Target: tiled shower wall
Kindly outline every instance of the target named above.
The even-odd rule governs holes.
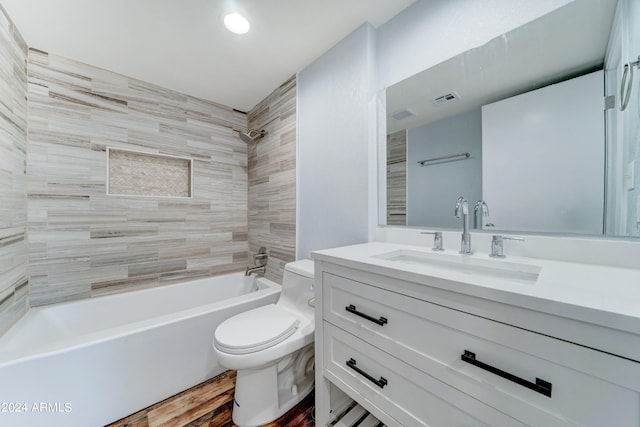
[[[407,171],[407,130],[401,130],[387,136],[387,225],[406,225],[407,197],[407,185],[406,181]]]
[[[1,5],[0,7],[0,334],[10,327],[27,309],[28,289],[26,239],[26,181],[25,168],[26,162],[27,106],[26,96],[27,88],[27,46]]]
[[[29,53],[28,221],[31,305],[40,305],[134,289],[244,269],[247,264],[248,237],[247,218],[247,147],[232,129],[246,129],[246,115],[227,107],[185,95],[68,59],[32,49]],[[106,194],[107,170],[107,147],[190,158],[193,159],[193,196],[189,198],[115,196]]]
[[[296,229],[296,77],[292,76],[248,113],[248,128],[256,130],[266,130],[266,136],[249,148],[249,252],[254,253],[262,246],[266,246],[269,256],[266,277],[281,283],[284,264],[295,259]]]

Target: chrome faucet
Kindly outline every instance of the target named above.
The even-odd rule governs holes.
[[[459,252],[462,254],[471,254],[471,237],[469,231],[469,220],[468,216],[469,212],[467,200],[462,196],[457,199],[454,210],[454,214],[456,218],[460,218],[462,214],[463,224],[463,232],[461,238],[461,249]]]
[[[245,276],[249,276],[254,273],[260,273],[265,274],[266,272],[266,263],[265,265],[253,267],[247,267],[245,271]]]
[[[247,267],[245,271],[245,276],[249,276],[253,273],[259,273],[266,274],[266,267],[268,259],[268,255],[266,252],[266,248],[263,246],[259,248],[258,252],[252,255],[253,259],[254,267]]]
[[[474,229],[483,229],[483,218],[489,215],[489,211],[488,206],[485,201],[481,199],[475,203],[474,212]],[[480,212],[480,221],[478,221],[478,212]]]

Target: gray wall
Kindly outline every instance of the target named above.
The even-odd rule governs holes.
[[[26,159],[27,105],[26,101],[27,83],[26,67],[27,47],[21,36],[3,9],[0,5],[0,55],[1,59],[0,64],[0,334],[10,327],[28,308],[27,254],[26,249],[26,176],[25,171]]]
[[[31,283],[31,305],[40,305],[157,285],[244,269],[247,264],[247,147],[232,129],[246,129],[246,115],[224,106],[198,99],[68,59],[31,49],[29,56],[29,146],[28,155],[29,263]],[[193,198],[106,196],[106,147],[188,157],[193,159]]]
[[[274,91],[248,113],[248,129],[267,130],[267,135],[249,149],[248,228],[249,253],[256,253],[260,246],[265,246],[269,255],[266,277],[281,284],[284,265],[288,262],[295,260],[296,212],[296,79],[294,75]]]
[[[474,203],[482,198],[482,118],[480,108],[466,113],[408,130],[407,169],[407,225],[447,228],[461,228],[461,219],[455,218],[453,214],[456,199],[460,196],[464,196],[468,202],[472,214]],[[420,166],[417,161],[457,154],[466,152],[471,155],[468,159]],[[474,221],[470,216],[471,226]]]
[[[298,258],[308,258],[313,250],[364,242],[369,240],[375,223],[376,207],[375,203],[376,179],[375,171],[376,147],[369,144],[376,129],[370,125],[375,122],[374,63],[374,28],[370,25],[363,25],[301,72],[298,77],[298,165]]]

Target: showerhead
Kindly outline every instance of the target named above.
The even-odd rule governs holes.
[[[246,144],[251,145],[255,143],[260,139],[266,135],[266,131],[263,130],[259,131],[254,130],[250,130],[247,132],[239,132],[239,136]]]
[[[248,133],[240,132],[239,135],[240,139],[246,143],[246,144],[251,145],[255,142]]]

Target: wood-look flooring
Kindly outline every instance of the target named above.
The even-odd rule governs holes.
[[[237,427],[232,421],[233,396],[235,381],[235,371],[228,371],[220,375],[156,404],[106,426],[109,427]],[[277,420],[265,425],[264,427],[314,427],[314,393],[312,392],[295,407]]]

